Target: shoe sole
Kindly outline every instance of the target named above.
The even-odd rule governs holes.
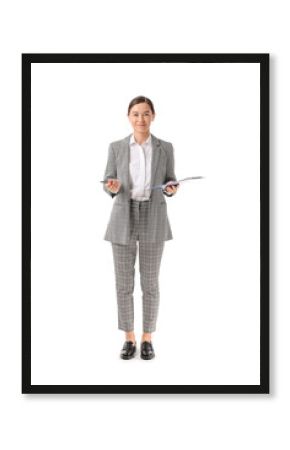
[[[151,356],[145,356],[141,354],[140,357],[144,360],[150,360],[154,358],[155,356],[155,354]]]
[[[136,352],[133,352],[135,353],[130,356],[122,355],[120,355],[121,360],[122,359],[127,360],[134,358],[136,354]]]

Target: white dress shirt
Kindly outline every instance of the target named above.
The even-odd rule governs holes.
[[[130,184],[130,190],[131,198],[140,201],[148,200],[150,196],[151,190],[151,172],[152,150],[152,144],[151,133],[145,142],[140,145],[135,140],[134,134],[132,134],[129,141],[130,149],[130,160],[129,164]]]

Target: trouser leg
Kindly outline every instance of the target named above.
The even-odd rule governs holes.
[[[137,246],[137,242],[133,240],[127,245],[118,244],[112,243],[113,254],[115,274],[115,282],[117,295],[118,315],[118,328],[127,332],[134,330],[134,304],[133,297],[134,287],[135,265]]]
[[[159,243],[155,243],[139,242],[139,254],[140,276],[142,292],[143,310],[143,332],[150,333],[155,331],[157,318],[158,314],[160,294],[159,291],[159,280],[158,282],[161,260],[164,247],[164,241]]]

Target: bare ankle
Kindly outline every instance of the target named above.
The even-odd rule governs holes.
[[[132,341],[134,343],[136,342],[135,335],[133,331],[131,332],[126,332],[125,335],[125,339],[128,341]]]
[[[142,342],[146,341],[150,342],[151,340],[151,333],[146,333],[144,332],[142,336]]]

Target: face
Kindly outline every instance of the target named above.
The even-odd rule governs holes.
[[[133,106],[131,109],[128,117],[131,124],[133,128],[136,133],[141,133],[148,134],[150,127],[151,122],[154,120],[155,116],[152,112],[150,107],[147,103],[143,102]]]

